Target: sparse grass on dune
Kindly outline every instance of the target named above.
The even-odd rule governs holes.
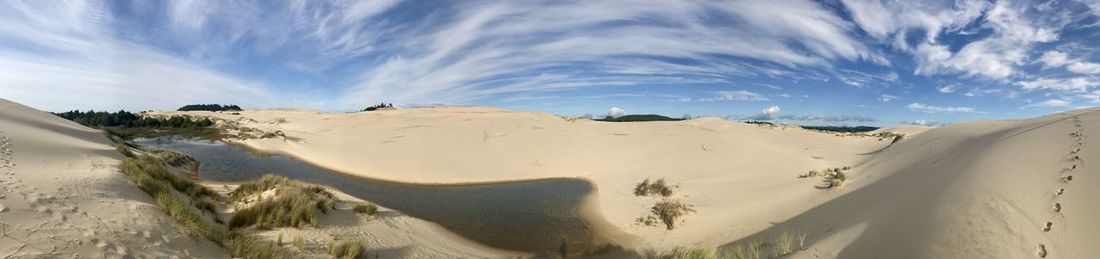
[[[372,204],[360,204],[353,207],[353,211],[357,213],[370,215],[374,215],[378,212],[378,208],[376,205]]]
[[[663,200],[654,205],[651,209],[651,212],[659,218],[666,226],[667,230],[672,230],[675,226],[676,220],[682,216],[695,211],[690,206],[675,200]]]
[[[358,258],[363,255],[365,251],[365,247],[361,241],[352,239],[353,240],[334,240],[330,245],[328,249],[328,254],[336,258],[347,259],[353,259]]]
[[[799,232],[784,232],[767,242],[750,241],[744,246],[739,244],[731,247],[719,249],[703,247],[677,248],[661,253],[656,253],[650,252],[646,258],[665,259],[749,259],[772,258],[781,258],[792,254],[797,250],[805,250],[804,243],[806,234]],[[763,250],[766,248],[771,248],[770,251]]]
[[[664,179],[659,179],[651,183],[648,178],[642,182],[636,185],[634,192],[635,196],[642,196],[659,195],[663,197],[668,197],[672,195],[672,187],[667,184]]]
[[[188,205],[173,194],[173,190],[183,193],[203,193],[203,191],[193,191],[199,189],[204,189],[209,193],[214,193],[186,179],[180,178],[165,170],[158,160],[150,157],[143,157],[139,159],[126,159],[121,165],[121,171],[126,175],[144,191],[155,198],[155,203],[192,236],[208,239],[218,244],[222,244],[226,239],[235,236],[222,226],[204,221],[197,208]],[[182,184],[183,180],[191,184]],[[192,194],[192,198],[197,197]]]
[[[190,170],[198,170],[198,161],[192,157],[188,155],[174,151],[170,150],[162,149],[157,149],[152,151],[153,154],[157,156],[163,160],[169,165],[175,167],[182,167],[186,166]]]
[[[230,251],[232,258],[255,259],[264,259],[289,258],[293,258],[293,255],[283,249],[277,244],[273,242],[267,242],[261,241],[248,237],[235,238],[231,243]]]
[[[315,226],[317,222],[316,210],[320,210],[323,214],[334,208],[335,202],[334,195],[321,187],[273,175],[265,175],[259,179],[241,185],[230,193],[230,199],[241,204],[228,223],[231,228],[257,226],[262,228],[275,227],[299,227],[303,225]],[[274,193],[268,197],[264,197],[269,190]]]

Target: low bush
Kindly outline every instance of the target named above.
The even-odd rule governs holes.
[[[651,209],[651,212],[659,218],[665,225],[668,230],[674,229],[676,221],[678,218],[694,211],[690,206],[675,200],[663,200],[654,205]]]
[[[642,182],[636,185],[634,192],[635,196],[642,196],[659,195],[663,197],[668,197],[672,195],[672,186],[667,185],[664,179],[659,179],[651,184],[648,178]]]
[[[360,240],[334,240],[330,245],[328,249],[328,254],[336,258],[347,259],[353,259],[358,258],[365,252],[365,247]]]
[[[374,215],[378,212],[378,208],[376,205],[372,204],[360,204],[353,207],[353,211],[357,213],[370,215]]]

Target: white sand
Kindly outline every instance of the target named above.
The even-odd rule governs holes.
[[[583,177],[599,187],[588,216],[610,222],[609,230],[628,234],[617,240],[638,249],[665,249],[678,246],[744,245],[751,240],[769,240],[787,230],[808,233],[805,250],[797,251],[791,258],[1038,258],[1041,244],[1048,258],[1089,258],[1100,231],[1095,216],[1100,210],[1098,183],[1087,164],[1096,154],[1089,147],[1090,136],[1100,136],[1100,112],[1083,110],[1026,120],[979,121],[910,132],[903,141],[884,149],[891,140],[820,133],[791,128],[748,125],[711,118],[677,122],[617,123],[565,120],[552,115],[485,108],[435,108],[341,114],[292,109],[245,111],[236,116],[228,113],[188,112],[227,119],[233,127],[255,128],[257,136],[278,131],[287,136],[239,141],[255,148],[290,154],[320,165],[363,176],[411,182],[444,183],[513,180],[555,177]],[[57,253],[136,251],[165,254],[217,251],[180,235],[149,203],[149,198],[125,182],[112,166],[118,158],[99,133],[14,104],[4,103],[0,112],[0,126],[16,158],[13,176],[1,175],[7,198],[0,200],[9,210],[0,216],[18,238]],[[429,243],[399,257],[502,256],[506,254],[470,244],[422,221],[354,218],[358,215],[334,215],[330,222],[349,224],[350,233],[334,228],[327,235],[368,234],[371,243],[390,248],[412,243]],[[633,185],[646,178],[663,178],[679,186],[672,197],[694,205],[697,213],[686,216],[675,230],[635,225],[634,218],[645,216],[656,198],[632,196]],[[814,189],[823,179],[795,177],[809,170],[855,165],[842,189]],[[28,256],[43,255],[30,247],[6,239],[0,243],[0,252]],[[142,230],[176,238],[159,246],[143,241]],[[1082,121],[1080,129],[1074,124],[1073,115]],[[93,239],[108,242],[101,249]]]
[[[89,258],[152,257],[194,257],[217,258],[225,256],[222,249],[207,241],[194,239],[179,230],[152,202],[152,198],[129,183],[116,167],[121,157],[102,133],[34,109],[0,99],[0,196],[0,205],[6,208],[0,215],[0,223],[5,231],[0,239],[0,258],[67,258],[76,256]]]

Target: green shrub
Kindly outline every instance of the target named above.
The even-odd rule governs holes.
[[[300,227],[304,225],[317,226],[316,209],[324,213],[334,207],[335,203],[334,195],[320,187],[311,185],[274,175],[265,175],[259,179],[241,185],[230,193],[230,198],[237,202],[243,202],[250,198],[255,198],[260,193],[274,189],[276,194],[272,197],[256,200],[244,208],[238,209],[230,219],[229,224],[230,228],[257,226],[262,228],[273,227]]]
[[[359,204],[359,205],[354,206],[353,211],[357,213],[370,215],[374,215],[378,212],[378,208],[376,205],[372,204]]]
[[[352,259],[359,258],[363,254],[365,250],[365,246],[358,240],[341,240],[332,242],[328,249],[328,254],[333,256],[333,257],[345,259]]]

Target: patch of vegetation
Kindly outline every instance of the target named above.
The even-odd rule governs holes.
[[[695,210],[688,205],[675,200],[662,200],[651,207],[651,213],[661,220],[661,222],[665,225],[667,230],[671,230],[674,229],[677,219],[689,213],[695,212]]]
[[[240,107],[236,105],[231,105],[209,104],[193,104],[187,105],[181,107],[176,110],[178,111],[243,111]]]
[[[598,119],[598,121],[613,122],[634,122],[657,121],[678,121],[685,120],[682,118],[673,118],[665,116],[653,114],[636,114],[634,115],[626,115],[618,117],[611,117],[609,116],[602,119]]]
[[[116,151],[117,151],[126,157],[130,158],[134,158],[136,156],[135,155],[127,146],[119,144],[115,144]]]
[[[835,171],[834,171],[832,180],[831,180],[829,188],[841,187],[844,183],[846,181],[846,177],[845,173],[841,170],[837,170]]]
[[[191,195],[192,199],[191,203],[200,196],[216,198],[217,194],[202,186],[168,172],[158,161],[151,157],[143,157],[139,159],[126,159],[120,166],[121,171],[144,191],[155,198],[156,204],[167,213],[170,217],[184,228],[192,236],[204,238],[221,245],[228,238],[233,236],[224,226],[209,223],[203,220],[201,215],[195,212],[195,208],[182,201],[173,193],[173,189],[182,193]]]
[[[870,132],[879,129],[879,127],[863,126],[801,126],[802,128],[810,130],[814,130],[831,132],[850,133]]]
[[[158,128],[162,127],[173,128],[203,128],[215,125],[209,118],[193,119],[189,116],[173,116],[165,118],[158,118],[138,115],[124,110],[116,112],[96,111],[90,110],[86,112],[76,110],[52,114],[78,123],[90,127],[147,127]]]
[[[672,195],[672,190],[673,186],[669,186],[664,179],[659,179],[651,183],[648,178],[635,186],[634,193],[637,196],[642,196],[659,195],[663,197],[668,197]]]
[[[234,228],[256,226],[263,228],[274,227],[299,227],[306,224],[316,226],[317,220],[316,213],[317,209],[324,213],[334,208],[335,202],[334,195],[321,187],[289,179],[285,177],[268,174],[256,180],[241,185],[229,194],[232,200],[240,204],[229,222],[229,227]],[[265,198],[267,192],[274,193]]]
[[[360,257],[366,251],[365,247],[361,241],[357,240],[334,240],[330,245],[328,249],[328,254],[336,258],[347,259],[355,259]]]
[[[290,252],[284,250],[275,243],[256,240],[250,237],[240,237],[232,240],[230,254],[233,258],[254,259],[283,258],[294,258]]]
[[[370,215],[374,215],[378,213],[378,208],[376,205],[372,204],[360,204],[353,207],[353,211],[357,213]]]
[[[775,126],[775,124],[770,122],[760,121],[753,121],[749,120],[751,121],[743,121],[743,123],[750,124],[760,125]]]
[[[385,110],[386,109],[394,109],[394,107],[392,103],[387,104],[385,103],[381,103],[377,105],[370,106],[360,111],[373,111],[381,109]]]
[[[152,153],[164,161],[169,165],[175,167],[184,167],[192,171],[198,170],[199,163],[196,159],[188,155],[178,152],[170,150],[164,149],[157,149],[152,151]]]

